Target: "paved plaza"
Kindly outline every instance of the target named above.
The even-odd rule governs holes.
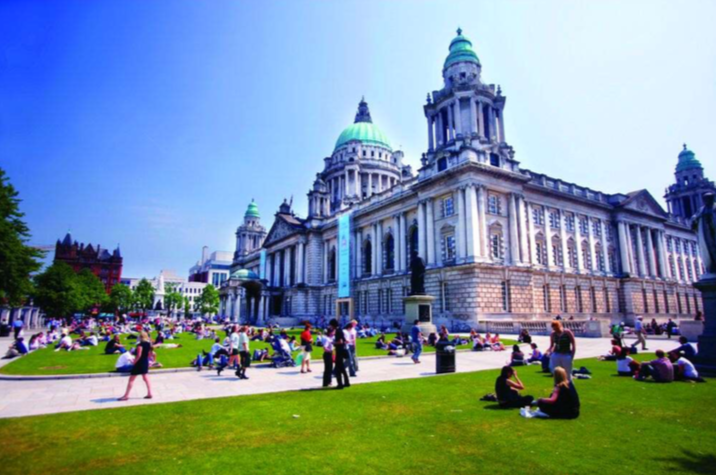
[[[316,356],[321,354],[320,349],[314,352],[313,373],[301,375],[298,367],[277,369],[262,367],[253,368],[249,371],[250,381],[239,381],[230,370],[217,377],[216,371],[159,373],[150,375],[154,396],[152,400],[142,399],[146,392],[142,380],[137,378],[131,399],[125,403],[116,401],[126,389],[127,377],[99,377],[83,379],[0,380],[0,418],[14,417],[98,409],[244,395],[316,389],[321,387],[323,365]],[[435,354],[422,354],[422,364],[416,365],[408,357],[400,358],[390,357],[361,359],[359,376],[351,380],[351,384],[356,384],[435,376]],[[471,372],[498,368],[508,363],[510,351],[500,352],[459,352],[456,357],[457,372]],[[609,347],[609,339],[577,338],[577,358],[590,358],[606,353]],[[649,342],[652,351],[658,348],[669,350],[677,346],[676,340],[654,340]],[[548,347],[548,337],[532,337],[541,349]],[[535,366],[521,371],[538,371]],[[522,345],[524,352],[528,345]]]

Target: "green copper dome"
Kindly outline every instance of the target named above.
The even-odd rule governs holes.
[[[688,150],[686,144],[684,144],[683,149],[678,156],[678,162],[676,168],[677,172],[683,171],[691,169],[702,168],[701,164],[695,157],[695,155],[692,151]]]
[[[258,280],[259,276],[254,272],[247,269],[239,269],[231,275],[231,279],[246,280]]]
[[[256,204],[253,199],[249,205],[245,214],[245,217],[258,218],[260,218],[260,216],[258,208]]]
[[[392,148],[386,136],[372,121],[367,103],[363,100],[360,101],[354,124],[346,128],[340,135],[335,146],[334,151],[352,141],[358,141],[370,145],[382,146],[392,151]]]
[[[462,35],[462,31],[459,27],[457,33],[458,35],[451,42],[449,48],[450,52],[444,63],[444,68],[447,68],[453,64],[460,62],[471,62],[480,65],[479,59],[473,50],[471,41],[466,37]]]

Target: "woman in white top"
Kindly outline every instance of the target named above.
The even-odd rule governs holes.
[[[616,360],[617,364],[617,370],[619,376],[633,376],[635,372],[633,367],[634,366],[630,364],[634,361],[628,354],[627,348],[622,348]]]

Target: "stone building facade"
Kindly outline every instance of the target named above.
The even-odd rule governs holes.
[[[111,252],[99,245],[93,246],[90,242],[86,245],[73,240],[69,231],[61,242],[58,238],[56,243],[55,250],[54,262],[64,262],[71,266],[76,273],[84,269],[88,269],[101,280],[105,287],[106,292],[109,294],[113,286],[120,282],[122,273],[123,261],[120,251],[119,246]]]
[[[424,110],[427,126],[427,151],[421,156],[421,168],[414,174],[373,121],[366,102],[361,99],[354,123],[343,131],[308,194],[308,216],[296,217],[289,203],[282,204],[267,235],[237,248],[231,278],[221,290],[221,315],[257,323],[271,317],[301,319],[335,315],[338,217],[351,213],[351,292],[358,318],[374,322],[402,319],[409,284],[408,259],[414,249],[427,264],[426,291],[436,298],[434,312],[437,322],[461,322],[472,327],[482,320],[548,319],[558,315],[631,322],[636,314],[649,318],[691,318],[702,304],[698,293],[691,285],[703,271],[695,234],[688,227],[688,213],[678,212],[675,204],[667,213],[645,189],[625,194],[608,194],[522,168],[507,140],[504,119],[506,99],[499,87],[481,81],[481,64],[468,39],[458,30],[443,66],[444,86],[428,95]],[[688,163],[677,170],[677,184],[682,182],[684,169],[696,173],[692,151]],[[678,189],[679,197],[707,190],[708,186]],[[701,186],[711,184],[700,169]],[[690,198],[696,207],[699,198]]]

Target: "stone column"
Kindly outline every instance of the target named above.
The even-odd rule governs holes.
[[[356,242],[355,265],[355,276],[360,279],[363,275],[362,267],[363,269],[363,232],[361,228],[356,231]]]
[[[469,97],[470,107],[470,131],[471,135],[476,134],[478,129],[478,125],[477,110],[476,103],[473,97]]]
[[[460,108],[460,99],[455,97],[455,101],[453,106],[454,118],[455,136],[462,135],[462,118]]]
[[[495,129],[495,120],[494,109],[491,105],[487,104],[486,107],[487,107],[489,124],[489,137],[486,137],[492,142],[492,138],[496,136]]]
[[[418,252],[419,256],[425,261],[427,261],[426,244],[426,233],[427,235],[425,219],[424,202],[419,200],[417,210],[417,214],[418,242]]]
[[[549,210],[545,210],[546,215],[545,218],[545,244],[547,252],[547,268],[551,269],[556,266],[554,259],[554,251],[552,247],[552,235],[551,226],[548,217]]]
[[[456,234],[456,244],[457,258],[462,259],[466,257],[466,251],[467,253],[465,226],[466,208],[463,194],[463,190],[460,186],[455,192],[456,202],[457,219]]]
[[[428,115],[427,119],[428,129],[428,143],[429,149],[428,147],[429,152],[434,150],[433,129],[433,119],[432,115]]]
[[[637,225],[636,228],[636,240],[638,261],[639,271],[640,276],[644,277],[647,276],[647,272],[645,264],[645,259],[643,243],[642,236],[642,227]]]
[[[290,287],[291,261],[291,248],[287,247],[284,251],[284,287]]]
[[[645,228],[646,232],[646,242],[648,251],[649,275],[653,277],[657,277],[657,273],[656,264],[655,260],[656,256],[654,244],[652,236],[652,230],[649,228]]]
[[[324,241],[323,246],[323,284],[328,283],[328,260],[329,246],[328,241]]]
[[[596,254],[596,247],[595,243],[593,225],[593,221],[591,217],[587,217],[587,234],[590,252],[590,267],[593,272],[597,271]]]
[[[451,104],[448,104],[445,109],[446,110],[448,125],[448,129],[447,140],[449,141],[454,138],[454,132],[453,113],[451,108]]]
[[[525,201],[524,196],[519,195],[517,201],[517,206],[519,226],[520,249],[521,261],[522,263],[526,264],[530,263],[528,244],[527,226],[525,218]]]
[[[368,184],[367,197],[369,198],[372,196],[373,192],[373,174],[369,172],[368,175]]]
[[[444,136],[443,134],[444,130],[442,116],[442,112],[439,110],[437,113],[437,141],[438,147],[441,147],[444,143]]]
[[[582,249],[582,239],[580,221],[580,217],[575,212],[574,216],[575,228],[575,248],[577,263],[577,271],[581,273],[584,269],[584,266],[581,249]]]
[[[499,129],[500,141],[504,143],[506,141],[504,129],[504,109],[502,109],[501,111],[500,109],[499,124]]]
[[[562,210],[560,210],[560,235],[562,250],[562,268],[566,271],[570,265],[568,257],[568,240],[566,228],[567,226],[567,218],[566,213]]]
[[[400,226],[400,232],[398,242],[401,249],[401,255],[400,270],[405,271],[407,267],[407,262],[410,257],[406,255],[407,253],[407,243],[406,241],[407,237],[407,233],[406,216],[404,212],[400,212],[399,216]]]
[[[478,115],[479,135],[481,138],[485,138],[484,115],[484,108],[485,104],[482,104],[484,103],[478,101],[477,108]]]
[[[466,245],[467,256],[474,261],[479,254],[479,223],[477,203],[476,189],[474,184],[469,184],[465,190],[466,198],[465,202],[466,210]]]
[[[618,231],[619,245],[621,265],[621,270],[624,275],[628,275],[631,274],[631,267],[629,258],[628,245],[627,232],[628,234],[628,228],[625,222],[619,220],[618,225]]]
[[[525,210],[527,222],[527,227],[529,240],[528,247],[530,252],[528,252],[528,261],[532,264],[537,264],[536,255],[536,232],[533,219],[534,211],[533,207],[531,203],[525,202]]]
[[[426,201],[426,215],[427,225],[426,227],[428,231],[427,236],[428,239],[427,244],[427,248],[428,262],[431,266],[435,264],[435,244],[434,221],[434,203],[431,197]]]
[[[297,256],[296,275],[295,280],[297,284],[304,282],[304,274],[303,270],[304,264],[304,243],[299,241],[297,248]]]
[[[659,275],[662,279],[666,279],[668,274],[668,264],[666,259],[666,255],[664,241],[663,231],[657,230],[655,235],[656,239],[656,249],[658,257],[658,269]]]
[[[598,223],[601,228],[601,241],[603,252],[604,265],[604,269],[606,274],[610,274],[613,270],[611,267],[609,260],[609,250],[607,238],[607,234],[609,223],[608,221],[604,221],[600,219]]]
[[[376,225],[376,246],[377,256],[375,269],[377,275],[382,275],[383,271],[383,260],[382,262],[383,254],[383,224],[379,221]]]
[[[481,257],[486,258],[488,254],[487,249],[487,242],[488,240],[487,235],[486,212],[486,191],[484,185],[478,185],[477,190],[478,223],[479,245],[479,253]],[[471,100],[471,102],[475,102]]]
[[[394,252],[394,272],[399,272],[401,269],[402,255],[403,251],[400,242],[401,229],[400,214],[393,215],[394,230],[393,234]]]
[[[520,264],[519,255],[518,241],[517,220],[516,203],[515,194],[511,193],[509,196],[509,229],[510,251],[510,260],[513,265]]]

